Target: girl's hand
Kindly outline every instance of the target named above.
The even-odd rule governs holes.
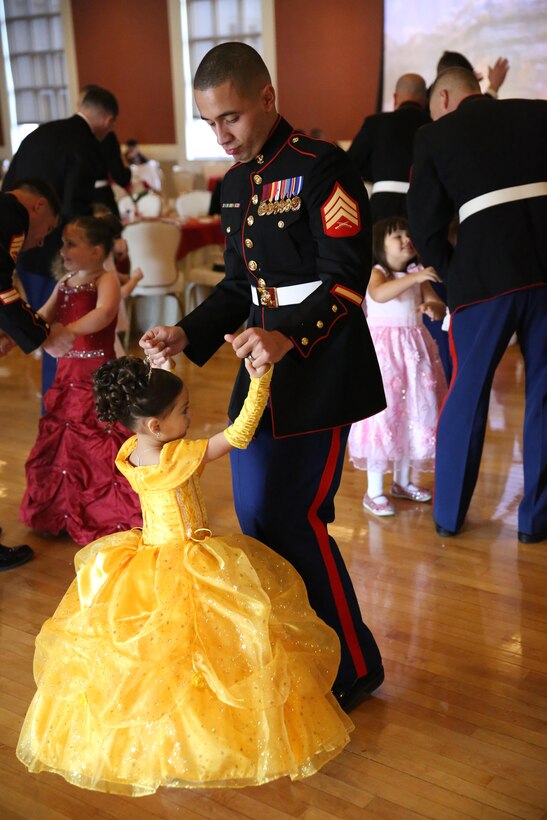
[[[415,272],[409,275],[413,277],[415,282],[420,284],[429,281],[440,282],[442,281],[432,266],[423,269]]]
[[[431,320],[438,321],[443,320],[446,312],[446,306],[440,302],[434,301],[429,302],[427,301],[419,305],[416,310],[420,313],[428,316]]]
[[[149,330],[143,335],[139,341],[139,345],[150,359],[153,366],[160,367],[172,357],[183,350],[188,345],[188,339],[184,330],[177,326],[173,327],[167,326],[158,326]]]
[[[244,361],[245,366],[248,373],[251,378],[258,378],[270,369],[270,365],[261,366],[258,370],[255,368],[253,363],[247,356]]]

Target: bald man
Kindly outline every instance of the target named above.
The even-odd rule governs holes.
[[[513,333],[517,333],[526,368],[526,403],[523,440],[524,489],[518,512],[518,539],[527,544],[543,541],[547,535],[547,426],[544,419],[547,402],[547,152],[547,101],[537,100],[496,100],[481,94],[477,78],[467,69],[452,68],[439,75],[431,90],[430,109],[434,122],[419,130],[415,139],[413,171],[408,201],[412,238],[426,265],[433,265],[447,285],[448,304],[452,314],[450,332],[455,374],[439,420],[436,461],[434,515],[437,532],[443,536],[457,535],[463,524],[477,480],[487,419],[489,397],[494,373]],[[458,240],[454,249],[448,240],[449,225],[455,212],[459,214]]]
[[[373,184],[370,205],[373,221],[393,216],[407,216],[406,195],[408,187],[414,136],[418,128],[429,121],[425,80],[419,74],[407,73],[398,79],[393,97],[395,111],[372,115],[366,118],[348,151],[349,156],[357,167],[364,181]]]

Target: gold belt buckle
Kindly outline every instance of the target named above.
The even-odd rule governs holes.
[[[257,290],[259,297],[260,305],[266,307],[278,307],[277,293],[277,289],[273,287],[269,287],[258,285]]]

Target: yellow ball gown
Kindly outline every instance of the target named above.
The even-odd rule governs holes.
[[[116,463],[141,498],[144,528],[113,534],[94,541],[75,555],[77,575],[55,612],[44,624],[36,640],[34,671],[37,690],[24,721],[16,754],[31,772],[52,771],[79,787],[141,797],[161,787],[238,787],[261,784],[288,774],[293,780],[311,775],[343,749],[353,726],[330,692],[341,654],[337,635],[311,610],[303,581],[291,565],[264,545],[245,535],[211,536],[198,477],[208,441],[172,441],[162,448],[159,465],[135,467],[128,460],[137,443],[133,436],[120,449]]]

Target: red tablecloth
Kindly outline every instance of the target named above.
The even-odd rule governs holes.
[[[220,219],[209,218],[207,219],[190,219],[180,226],[181,230],[181,239],[177,253],[177,258],[181,259],[189,253],[200,248],[208,245],[217,244],[224,246],[224,235],[221,228]]]

